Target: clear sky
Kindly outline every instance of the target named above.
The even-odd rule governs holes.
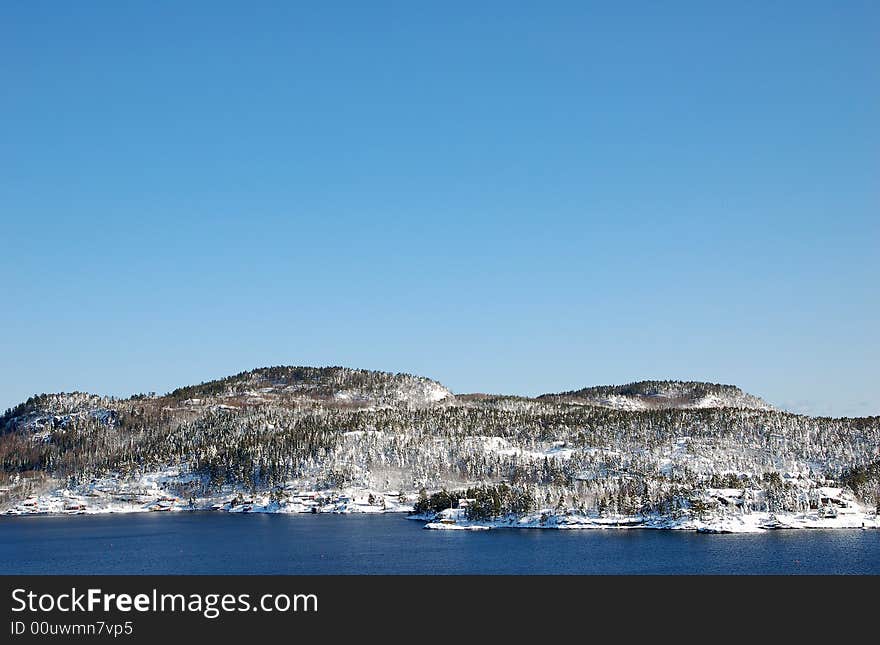
[[[650,378],[694,379],[736,384],[790,410],[838,416],[880,414],[880,211],[880,3],[874,2],[506,2],[3,2],[0,11],[0,408],[41,392],[82,390],[118,395],[169,389],[269,364],[339,365],[418,373],[438,379],[456,392],[483,391],[532,394]]]

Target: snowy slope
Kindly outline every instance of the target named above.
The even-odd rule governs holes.
[[[684,409],[719,408],[725,407],[764,410],[775,409],[761,398],[744,392],[736,386],[686,381],[642,381],[625,385],[588,387],[583,389],[555,394],[545,394],[538,398],[566,403],[585,405],[595,405],[619,410]]]
[[[438,382],[419,376],[334,367],[269,367],[179,389],[163,396],[136,396],[123,400],[78,393],[37,396],[0,416],[0,510],[14,514],[213,509],[234,512],[355,512],[406,509],[424,491],[459,491],[476,486],[506,484],[526,499],[540,526],[564,528],[620,526],[735,530],[773,525],[773,513],[782,526],[873,526],[880,472],[880,417],[857,419],[815,418],[781,412],[734,386],[680,381],[657,381],[591,388],[534,398],[478,394],[456,396]]]

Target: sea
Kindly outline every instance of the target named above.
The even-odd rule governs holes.
[[[637,529],[570,530],[526,529],[496,529],[485,531],[434,531],[400,514],[348,515],[231,514],[214,512],[183,512],[63,516],[0,517],[0,572],[7,574],[352,574],[416,574],[439,575],[480,574],[880,574],[880,530],[782,530],[751,534],[701,534],[696,532]]]

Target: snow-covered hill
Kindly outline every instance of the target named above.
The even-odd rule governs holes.
[[[416,407],[427,406],[452,398],[452,392],[436,381],[415,375],[336,367],[295,367],[281,366],[261,368],[218,380],[177,389],[168,395],[169,399],[191,405],[223,404],[228,406],[269,404],[288,405],[298,400],[326,406],[342,405],[367,406],[399,405]]]
[[[104,423],[112,423],[117,415],[112,407],[115,403],[112,399],[82,392],[43,394],[32,397],[25,402],[8,411],[0,419],[0,432],[5,425],[14,421],[17,427],[35,432],[50,432],[56,429],[64,429],[78,421],[92,419]]]
[[[736,386],[701,382],[668,380],[670,381],[644,381],[616,386],[598,386],[555,394],[545,394],[539,398],[574,404],[601,406],[620,410],[683,409],[716,408],[743,408],[763,410],[774,410],[772,406],[759,397],[744,392]]]
[[[880,416],[858,419],[813,418],[779,411],[734,386],[680,381],[656,381],[590,388],[535,398],[477,394],[456,396],[440,383],[420,376],[335,367],[281,367],[258,369],[157,395],[114,399],[79,393],[35,396],[0,417],[0,510],[12,513],[139,511],[214,509],[241,512],[367,512],[406,509],[424,492],[438,491],[434,511],[452,507],[460,497],[482,496],[481,513],[524,515],[527,526],[585,527],[614,525],[716,529],[775,525],[800,527],[870,525],[880,496]]]

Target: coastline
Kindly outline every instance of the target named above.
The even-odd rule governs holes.
[[[557,513],[545,509],[519,516],[510,516],[488,520],[470,520],[463,509],[448,509],[439,513],[414,514],[412,505],[385,502],[383,506],[367,503],[372,492],[362,491],[363,495],[351,494],[338,496],[335,502],[322,505],[271,501],[263,497],[236,504],[230,502],[220,503],[212,498],[200,500],[196,504],[168,503],[164,507],[161,500],[145,503],[128,503],[118,502],[70,510],[59,506],[62,495],[43,496],[36,506],[15,506],[0,513],[0,517],[63,517],[73,515],[116,515],[161,512],[177,513],[200,512],[243,514],[336,514],[403,514],[407,520],[424,522],[424,529],[439,531],[484,531],[496,529],[566,530],[651,530],[692,531],[709,534],[758,533],[779,530],[880,530],[880,516],[860,508],[845,509],[834,517],[823,517],[819,512],[787,513],[763,512],[712,514],[696,517],[686,513],[678,517],[655,515],[622,515],[614,516],[565,512]]]
[[[756,533],[779,530],[841,529],[854,530],[871,530],[880,529],[880,517],[864,511],[854,511],[827,518],[817,513],[783,513],[757,512],[698,518],[685,515],[677,518],[656,515],[648,516],[603,516],[593,515],[533,513],[520,517],[511,517],[488,521],[470,521],[462,513],[456,516],[448,513],[443,517],[437,517],[427,523],[425,528],[433,530],[484,530],[505,528],[559,530],[628,530],[637,529],[654,530],[693,531],[709,534]]]
[[[745,493],[735,489],[706,489],[707,498],[725,501],[710,509],[680,508],[673,514],[649,513],[619,514],[561,508],[540,508],[521,514],[507,514],[484,519],[471,519],[467,507],[472,500],[455,499],[456,508],[415,513],[419,492],[409,490],[377,490],[363,486],[317,489],[313,479],[291,480],[269,492],[249,492],[227,485],[209,495],[185,496],[186,487],[201,482],[190,473],[175,467],[168,467],[137,477],[124,477],[114,474],[94,479],[87,483],[62,485],[57,479],[54,486],[0,510],[0,517],[91,515],[145,513],[217,512],[240,514],[405,514],[408,519],[424,522],[425,529],[445,531],[508,529],[584,530],[639,529],[695,531],[710,534],[733,533],[757,533],[776,530],[831,529],[880,529],[880,518],[875,510],[862,505],[846,488],[820,487],[825,504],[818,508],[801,508],[798,512],[749,508],[741,503]]]

